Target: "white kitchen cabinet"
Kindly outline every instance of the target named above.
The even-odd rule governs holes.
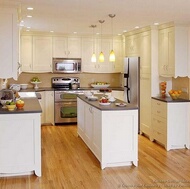
[[[140,77],[140,132],[141,134],[145,134],[149,136],[150,138],[151,134],[151,100],[151,75],[149,74],[141,74]]]
[[[36,72],[52,72],[52,37],[46,36],[33,36],[33,71]]]
[[[161,28],[159,31],[159,74],[160,76],[169,77],[176,77],[180,76],[183,77],[188,76],[188,27],[174,26],[173,27]]]
[[[171,149],[178,149],[185,148],[185,147],[189,148],[189,144],[188,142],[189,138],[188,133],[189,129],[188,108],[190,104],[190,102],[164,102],[154,99],[152,99],[152,124],[151,122],[152,128],[152,137],[151,135],[152,140],[155,140],[159,142],[164,145],[167,151]]]
[[[33,53],[33,41],[32,43],[33,37],[31,36],[21,36],[21,70],[24,72],[29,72],[33,70],[33,63],[32,59]]]
[[[77,100],[78,114],[77,120],[78,124],[78,133],[79,135],[101,163],[101,168],[103,169],[107,167],[124,166],[134,164],[136,167],[138,164],[138,147],[137,149],[138,143],[137,135],[138,123],[138,110],[111,111],[102,111],[81,100],[78,96]]]
[[[53,57],[58,58],[81,58],[81,38],[77,37],[53,37]]]
[[[52,123],[50,124],[54,125],[54,91],[45,91],[45,123],[47,124]]]
[[[125,39],[125,56],[139,56],[139,51],[140,39],[140,35],[138,34],[132,34],[134,35],[126,36]]]
[[[0,177],[14,176],[23,175],[31,175],[34,171],[37,176],[41,176],[41,138],[40,117],[40,113],[20,113],[14,114],[1,114],[0,117]]]
[[[40,104],[42,109],[41,118],[41,123],[42,125],[46,124],[50,124],[54,125],[54,91],[41,91],[43,92],[38,92],[36,93],[40,93],[41,97],[41,99],[39,99]]]
[[[17,11],[16,9],[0,8],[0,56],[0,67],[1,65],[0,74],[0,78],[4,78],[4,79],[8,78],[12,78],[16,80],[17,80],[18,75],[18,71],[19,51],[19,30],[17,22],[18,20]]]
[[[30,72],[41,73],[52,72],[52,37],[48,36],[42,36],[25,35],[21,36],[21,59],[22,71],[25,72]]]
[[[42,96],[40,97],[42,98],[38,99],[42,110],[41,117],[41,124],[44,124],[45,122],[45,91],[41,92],[36,92],[38,93]]]
[[[143,32],[139,34],[140,38],[139,48],[140,64],[140,73],[143,74],[150,74],[151,72],[151,31],[146,31],[144,32]]]

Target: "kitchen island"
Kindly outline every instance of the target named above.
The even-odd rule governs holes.
[[[29,98],[23,99],[25,103],[23,109],[19,109],[15,108],[15,110],[11,111],[2,107],[0,104],[0,177],[8,176],[27,175],[35,173],[37,176],[41,176],[41,123],[40,119],[42,110],[37,98]]]
[[[110,103],[110,105],[100,105],[98,100],[96,101],[91,101],[87,99],[84,95],[78,95],[77,100],[77,110],[78,134],[91,150],[100,162],[101,164],[101,168],[120,166],[128,166],[133,164],[138,167],[138,107],[132,104],[128,104],[121,107],[114,104],[123,102],[117,99],[114,103]]]

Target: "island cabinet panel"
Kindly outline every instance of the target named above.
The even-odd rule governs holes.
[[[33,170],[37,176],[41,176],[41,143],[40,112],[35,114],[1,114],[0,117],[0,176],[7,176],[22,175],[33,174]]]
[[[138,164],[138,129],[138,109],[133,110],[109,111],[103,111],[93,106],[78,98],[77,100],[78,114],[78,134],[83,140],[91,150],[100,162],[101,164],[101,168],[120,166],[132,165],[132,162],[136,167]]]

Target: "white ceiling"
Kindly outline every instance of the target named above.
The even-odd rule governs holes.
[[[105,23],[102,24],[102,34],[111,34],[111,18],[109,18],[108,14],[116,14],[116,16],[113,20],[113,30],[114,34],[122,34],[124,30],[133,30],[135,26],[144,27],[149,25],[153,25],[154,22],[165,23],[173,21],[179,24],[184,24],[190,26],[190,0],[0,0],[0,7],[18,7],[21,11],[21,17],[24,21],[24,25],[23,30],[26,30],[26,27],[31,27],[30,31],[43,31],[47,32],[51,31],[69,34],[76,32],[81,35],[82,34],[92,34],[92,30],[89,26],[93,24],[97,25],[97,28],[93,31],[97,32],[101,32],[101,28],[100,24],[97,20],[105,20]],[[25,8],[32,7],[35,9],[33,11],[29,11]],[[32,18],[27,18],[26,15],[32,15]]]

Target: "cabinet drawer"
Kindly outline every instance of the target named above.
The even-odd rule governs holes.
[[[152,116],[152,122],[151,123],[153,130],[157,131],[163,134],[166,134],[167,132],[167,120],[166,119],[159,116],[153,115]]]
[[[166,118],[167,116],[167,104],[163,102],[156,100],[152,100],[152,113],[158,116],[160,116]]]
[[[154,139],[162,144],[165,144],[166,142],[166,135],[159,132],[153,129],[152,132],[153,139]]]

